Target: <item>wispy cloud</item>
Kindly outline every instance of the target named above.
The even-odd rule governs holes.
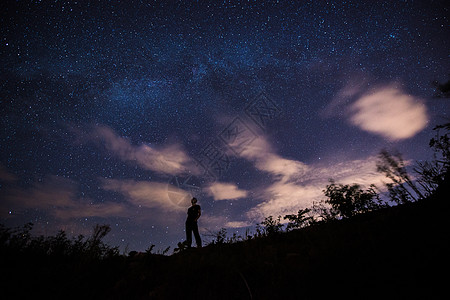
[[[345,86],[322,112],[322,116],[330,116],[344,111],[347,119],[352,125],[356,126],[365,131],[379,135],[391,141],[401,140],[413,137],[427,126],[428,120],[427,110],[423,100],[417,97],[408,94],[394,84],[378,86],[369,90],[367,84],[358,83]]]
[[[175,175],[180,174],[188,170],[192,172],[196,170],[196,168],[191,158],[185,152],[180,145],[176,144],[169,145],[162,147],[154,147],[144,144],[138,146],[132,145],[128,139],[119,136],[110,128],[106,126],[95,126],[90,134],[90,138],[103,143],[107,150],[121,159],[125,161],[134,161],[147,170],[151,170],[161,174]]]
[[[235,184],[229,183],[215,182],[211,184],[206,188],[206,190],[208,195],[212,196],[214,200],[230,200],[242,198],[247,196],[248,192],[245,190],[239,189],[237,185]]]
[[[129,216],[128,207],[122,203],[111,202],[95,203],[89,199],[77,197],[78,189],[75,181],[57,176],[48,176],[41,181],[33,183],[31,187],[27,189],[23,189],[16,187],[10,187],[6,192],[1,207],[3,217],[9,215],[9,211],[15,214],[24,210],[31,209],[37,209],[47,213],[58,219],[65,219],[87,217],[98,217],[125,216]]]
[[[79,186],[77,182],[69,179],[57,176],[48,176],[41,180],[33,183],[31,187],[25,189],[15,186],[11,186],[4,192],[4,196],[0,205],[0,214],[4,217],[10,217],[31,209],[39,210],[59,220],[93,217],[136,217],[136,211],[146,208],[147,217],[163,212],[185,212],[190,202],[181,203],[169,197],[167,183],[128,180],[108,179],[101,179],[100,187],[105,190],[117,192],[124,197],[120,202],[110,201],[99,202],[79,196]],[[178,196],[188,193],[178,188],[176,191]],[[171,186],[173,192],[177,188]]]
[[[244,158],[254,163],[255,167],[258,169],[269,173],[280,180],[286,181],[293,177],[303,174],[308,170],[308,166],[300,161],[284,158],[277,154],[266,138],[260,135],[253,143],[249,145],[240,153],[240,157]]]
[[[185,211],[189,206],[189,202],[183,203],[179,203],[175,199],[171,199],[169,196],[167,183],[144,181],[127,180],[107,179],[103,179],[102,188],[109,191],[113,191],[121,193],[125,198],[129,202],[136,206],[161,209],[167,211]],[[181,189],[178,189],[178,195],[185,195],[181,198],[187,199],[187,192]],[[172,191],[177,188],[171,186]]]
[[[333,162],[329,164],[306,164],[298,160],[283,157],[275,151],[266,137],[260,136],[254,142],[241,152],[240,157],[252,162],[258,170],[266,172],[272,176],[272,183],[252,190],[252,195],[261,201],[258,205],[249,210],[245,215],[249,218],[243,222],[255,223],[270,215],[275,216],[293,213],[301,209],[311,206],[314,201],[318,201],[324,198],[322,191],[328,183],[329,178],[344,184],[357,183],[368,186],[373,183],[379,184],[383,176],[376,172],[376,156],[371,156],[364,160],[354,160],[350,159],[339,163]]]
[[[225,224],[225,227],[232,228],[243,228],[248,227],[252,225],[254,225],[247,221],[230,221]]]
[[[381,182],[385,177],[376,171],[376,157],[372,156],[364,160],[349,160],[339,163],[333,163],[326,165],[310,165],[309,170],[302,175],[295,178],[290,181],[281,180],[277,180],[267,187],[260,188],[256,193],[262,201],[256,206],[248,211],[247,215],[250,220],[259,220],[270,215],[274,216],[283,215],[294,213],[301,209],[310,207],[314,201],[319,201],[324,199],[323,191],[328,183],[329,178],[341,183],[346,184],[357,183],[367,187],[371,184],[377,184],[381,186]]]
[[[263,201],[247,212],[248,219],[259,221],[265,217],[283,215],[294,213],[300,209],[301,209],[311,206],[312,202],[319,200],[321,194],[321,190],[323,187],[316,185],[309,184],[309,185],[281,182],[276,182],[268,187],[262,189],[260,199]]]
[[[52,213],[56,218],[63,219],[88,218],[86,217],[99,217],[103,218],[110,217],[127,217],[131,215],[130,210],[128,206],[121,203],[110,202],[102,203],[92,203],[88,201],[82,201],[78,200],[76,204],[71,207],[61,207],[55,208]]]

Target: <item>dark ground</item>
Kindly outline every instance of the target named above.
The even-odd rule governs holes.
[[[383,209],[349,219],[320,224],[271,237],[255,239],[232,244],[213,245],[199,249],[193,249],[169,256],[139,253],[133,257],[116,256],[103,260],[87,259],[82,257],[48,256],[37,253],[1,255],[1,286],[2,299],[25,299],[41,297],[48,299],[253,299],[321,299],[338,297],[365,299],[437,299],[448,293],[446,289],[449,251],[448,200],[448,188],[441,190],[435,197],[414,203]]]

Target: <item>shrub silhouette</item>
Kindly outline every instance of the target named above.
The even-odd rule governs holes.
[[[338,184],[331,180],[330,183],[323,192],[328,199],[324,201],[332,206],[330,207],[339,215],[344,218],[349,218],[360,213],[364,213],[381,208],[383,205],[380,200],[378,194],[377,194],[373,185],[368,189],[364,191],[359,184],[346,185]]]
[[[419,175],[416,181],[423,191],[425,197],[429,197],[435,192],[437,188],[443,184],[445,179],[446,169],[444,165],[440,163],[435,160],[431,162],[427,161],[423,162],[417,162],[417,165],[413,169],[415,173]]]
[[[272,236],[281,232],[282,230],[283,224],[281,224],[281,216],[278,216],[275,220],[272,215],[264,219],[259,225],[263,227],[261,231],[259,231],[260,235],[265,236]]]
[[[11,230],[0,224],[0,281],[4,286],[3,290],[14,291],[12,298],[22,299],[43,295],[58,299],[176,299],[189,297],[203,299],[279,299],[315,298],[319,289],[323,298],[335,297],[337,291],[344,291],[351,298],[383,297],[391,294],[393,299],[411,296],[419,298],[432,298],[443,293],[434,287],[446,287],[438,270],[450,250],[442,238],[448,235],[446,216],[448,209],[448,139],[439,135],[431,145],[438,155],[431,167],[422,168],[424,182],[411,180],[401,157],[384,151],[380,170],[396,180],[391,187],[398,205],[390,207],[380,199],[373,185],[366,189],[357,184],[342,185],[331,181],[324,190],[325,199],[293,214],[283,216],[288,222],[284,233],[280,217],[269,216],[257,225],[255,234],[245,233],[245,239],[235,233],[229,239],[225,228],[217,232],[210,246],[185,252],[185,244],[179,243],[171,257],[151,253],[155,245],[150,245],[145,254],[132,251],[128,257],[120,256],[117,248],[106,245],[102,240],[111,230],[108,225],[96,225],[90,237],[79,236],[70,239],[63,230],[51,237],[31,236],[32,222]],[[373,283],[380,278],[386,279],[374,289]],[[420,190],[424,198],[420,198],[412,186]],[[429,282],[434,280],[438,283],[430,287]]]
[[[102,239],[111,231],[111,227],[108,225],[101,225],[97,224],[94,228],[92,236],[87,240],[86,247],[87,252],[92,258],[96,258],[100,259],[119,255],[118,247],[111,247],[103,242]]]
[[[118,256],[119,252],[117,247],[112,247],[104,243],[102,239],[108,234],[111,229],[109,225],[95,225],[92,236],[85,240],[84,236],[80,235],[75,238],[69,239],[64,231],[60,230],[55,236],[45,236],[32,237],[31,232],[33,227],[33,223],[28,223],[23,226],[13,229],[6,228],[4,225],[0,225],[0,243],[1,251],[8,254],[13,255],[24,253],[39,255],[43,255],[51,257],[66,257],[90,259],[104,259],[110,257]]]
[[[326,203],[325,200],[324,200],[317,202],[313,202],[311,209],[314,215],[318,216],[317,221],[320,222],[327,222],[335,220],[339,218],[339,212],[335,209]]]
[[[444,183],[446,176],[448,180],[450,165],[450,140],[449,136],[450,126],[450,122],[442,125],[437,126],[432,130],[436,131],[435,137],[431,139],[429,145],[434,151],[434,163],[439,171],[439,176],[437,180],[438,185]],[[441,130],[445,130],[445,134],[441,134]]]
[[[423,195],[413,182],[408,174],[404,161],[400,153],[397,152],[391,153],[384,149],[378,154],[377,171],[384,174],[392,182],[385,183],[390,195],[391,200],[398,204],[416,201],[420,199],[424,199]]]
[[[450,80],[448,80],[448,81],[441,84],[439,81],[433,81],[433,85],[435,86],[435,92],[434,97],[439,98],[450,98]]]
[[[379,153],[377,165],[377,171],[386,175],[390,182],[385,183],[389,193],[390,199],[397,204],[412,202],[429,197],[435,192],[438,187],[443,186],[449,175],[450,155],[450,139],[448,135],[450,128],[450,123],[446,123],[435,127],[436,135],[430,140],[429,145],[434,151],[434,161],[417,162],[413,169],[418,176],[414,182],[408,174],[405,164],[401,155],[397,152],[390,153],[384,149]],[[440,132],[445,129],[445,133]]]
[[[226,228],[221,228],[218,232],[214,232],[210,233],[210,236],[213,238],[210,244],[215,245],[219,245],[223,244],[227,242],[227,232]]]
[[[176,253],[180,253],[188,249],[189,249],[186,244],[187,243],[182,242],[178,242],[176,249],[175,247],[173,252],[174,254]]]
[[[289,221],[286,227],[286,230],[289,231],[293,229],[296,229],[304,227],[310,225],[315,222],[314,221],[314,217],[308,215],[312,210],[308,208],[304,209],[300,209],[297,214],[298,215],[286,215],[285,214],[284,219],[288,219]]]

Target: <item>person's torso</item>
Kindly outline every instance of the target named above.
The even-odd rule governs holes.
[[[188,220],[190,221],[194,221],[198,216],[200,210],[200,206],[198,205],[193,205],[195,206],[191,206],[188,210]]]

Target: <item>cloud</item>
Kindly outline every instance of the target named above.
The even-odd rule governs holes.
[[[260,136],[240,153],[240,157],[241,157],[253,162],[257,169],[267,172],[281,180],[286,181],[293,177],[298,176],[306,172],[308,168],[307,165],[299,161],[284,158],[277,154],[275,152],[265,137]]]
[[[244,190],[239,189],[236,184],[228,183],[224,183],[216,182],[209,185],[206,189],[208,194],[213,197],[214,200],[229,200],[242,198],[247,196],[248,192]]]
[[[282,182],[276,182],[263,190],[261,197],[263,201],[255,207],[250,210],[246,215],[252,220],[260,220],[265,217],[272,216],[284,215],[297,212],[299,210],[311,206],[313,201],[319,201],[322,194],[321,191],[324,187],[312,184],[306,185]]]
[[[287,159],[275,154],[269,154],[262,159],[256,162],[256,167],[261,170],[268,172],[277,177],[282,181],[287,181],[297,176],[300,176],[306,172],[309,168],[307,165],[299,161],[291,159]]]
[[[400,90],[393,87],[386,87],[369,94],[364,95],[360,98],[350,107],[351,115],[350,122],[355,125],[366,131],[381,135],[390,140],[400,140],[412,137],[426,127],[428,120],[426,107],[421,99],[405,94]]]
[[[106,190],[118,192],[125,196],[126,200],[136,206],[150,208],[158,208],[167,211],[185,211],[190,204],[187,200],[185,203],[179,203],[177,199],[188,199],[188,193],[181,189],[177,189],[177,197],[175,198],[170,197],[168,191],[168,184],[166,183],[143,181],[109,179],[108,179],[102,179],[102,188]],[[176,187],[171,186],[173,192]]]
[[[266,137],[261,136],[249,145],[240,153],[240,157],[252,162],[258,170],[266,172],[272,176],[272,183],[252,190],[252,195],[261,202],[246,213],[248,219],[245,222],[255,223],[270,215],[275,216],[295,213],[300,209],[310,207],[314,201],[319,201],[324,199],[323,190],[329,182],[331,178],[340,183],[346,184],[357,183],[367,187],[372,183],[381,185],[381,180],[385,177],[376,171],[376,156],[371,156],[363,160],[349,160],[338,163],[334,162],[308,165],[298,160],[285,158],[276,153]]]
[[[273,182],[271,186],[259,188],[253,191],[257,198],[264,201],[249,211],[247,215],[252,221],[261,219],[265,216],[274,215],[282,211],[287,211],[291,212],[299,207],[299,200],[301,195],[304,195],[305,191],[304,187],[299,186],[293,181],[304,176],[311,171],[309,166],[304,163],[297,160],[285,158],[276,153],[266,137],[260,136],[244,148],[238,156],[252,162],[257,169],[268,173],[272,176]],[[301,203],[300,207],[304,207]]]
[[[107,150],[108,150],[121,159],[125,161],[135,161],[142,167],[147,170],[151,170],[161,174],[177,175],[187,171],[185,170],[195,171],[196,169],[190,158],[179,145],[175,144],[157,148],[144,144],[137,146],[132,145],[127,139],[119,136],[110,128],[106,126],[96,126],[90,135],[90,138],[98,141],[102,141]]]
[[[230,228],[242,228],[251,226],[252,224],[246,221],[230,221],[225,224],[225,227]]]
[[[321,113],[325,117],[338,114],[340,112],[344,111],[348,120],[352,125],[356,126],[365,131],[379,135],[389,140],[394,141],[406,139],[413,137],[427,126],[428,120],[427,110],[423,100],[417,97],[407,94],[401,89],[392,84],[390,85],[379,86],[368,92],[368,84],[365,82],[347,85],[337,93],[337,95]]]
[[[376,171],[376,156],[371,156],[364,160],[350,160],[340,163],[332,163],[328,165],[312,165],[308,166],[308,171],[299,176],[288,181],[284,180],[277,180],[267,187],[260,188],[256,193],[262,202],[247,212],[247,217],[251,220],[258,221],[270,215],[275,216],[296,213],[299,209],[303,209],[311,206],[314,202],[324,199],[323,191],[328,183],[328,179],[333,179],[337,182],[344,184],[348,184],[357,183],[367,187],[372,183],[381,185],[381,181],[386,177]]]
[[[7,189],[4,201],[1,208],[3,215],[8,215],[10,210],[14,213],[29,209],[36,209],[41,210],[53,216],[58,219],[65,219],[85,217],[129,216],[128,207],[123,204],[112,202],[94,203],[88,199],[78,197],[77,185],[74,181],[58,176],[48,176],[41,181],[33,183],[31,188],[25,189],[14,187]]]
[[[123,217],[130,216],[131,214],[128,207],[124,204],[111,202],[102,203],[98,203],[94,204],[87,201],[77,201],[79,202],[71,207],[59,207],[55,209],[52,213],[56,218],[63,219],[85,218],[90,217],[100,217],[104,218],[109,217]]]
[[[325,108],[320,111],[319,115],[326,118],[336,116],[346,112],[346,107],[352,99],[356,97],[361,96],[361,93],[366,90],[370,86],[368,80],[362,78],[358,78],[358,80],[351,80],[348,84],[338,91],[336,95]]]
[[[168,188],[168,184],[156,182],[127,180],[106,179],[102,179],[100,187],[107,191],[112,191],[120,193],[125,198],[120,202],[107,201],[101,202],[95,202],[88,198],[83,198],[79,197],[78,185],[75,181],[65,178],[57,176],[48,176],[42,180],[34,183],[27,189],[16,187],[9,187],[5,192],[5,196],[0,205],[0,214],[5,217],[10,217],[15,214],[19,214],[24,211],[31,209],[35,209],[40,210],[58,219],[64,220],[80,218],[95,217],[137,217],[137,211],[144,209],[157,209],[156,212],[160,211],[171,212],[184,212],[190,204],[189,201],[179,202],[179,200],[186,196],[188,193],[171,185],[172,190],[177,192],[176,197],[169,197]],[[155,212],[145,211],[153,216]],[[8,213],[12,210],[12,214]]]

